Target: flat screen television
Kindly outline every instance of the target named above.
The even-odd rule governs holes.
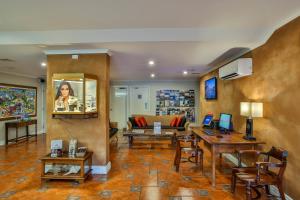
[[[205,99],[210,100],[217,99],[217,79],[218,78],[215,77],[211,78],[205,81]]]

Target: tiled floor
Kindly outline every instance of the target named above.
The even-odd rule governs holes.
[[[120,133],[118,144],[114,143],[111,144],[111,156],[112,168],[110,172],[107,176],[101,175],[93,175],[83,184],[71,181],[49,181],[45,183],[41,183],[40,176],[41,169],[39,160],[46,152],[44,137],[39,136],[37,144],[35,142],[23,143],[17,145],[13,145],[8,148],[0,147],[0,199],[28,199],[32,200],[49,199],[83,200],[100,199],[128,199],[132,200],[139,199],[164,199],[168,200],[215,199],[227,200],[234,199],[244,199],[244,192],[243,187],[239,187],[236,195],[232,195],[229,191],[230,185],[230,168],[231,164],[225,160],[222,170],[218,169],[217,174],[217,184],[216,188],[211,187],[209,176],[210,176],[209,152],[205,151],[205,172],[203,176],[195,165],[191,163],[183,163],[178,174],[173,168],[174,150],[168,148],[167,142],[157,141],[152,145],[147,145],[148,142],[137,141],[133,149],[128,148],[127,139],[122,137]]]

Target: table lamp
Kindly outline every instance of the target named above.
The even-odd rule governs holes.
[[[246,134],[244,137],[244,139],[249,140],[256,140],[256,139],[253,135],[253,118],[256,117],[263,117],[263,103],[253,102],[241,102],[240,105],[240,114],[241,116],[245,116],[247,117],[246,122]]]

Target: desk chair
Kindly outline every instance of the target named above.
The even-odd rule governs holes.
[[[187,161],[182,161],[182,152],[187,153],[192,156],[190,156],[188,157],[188,161],[191,162],[198,164],[199,158],[200,160],[200,165],[202,173],[203,175],[203,153],[204,155],[203,149],[201,149],[199,145],[196,143],[196,139],[191,135],[181,135],[176,137],[176,151],[174,161],[174,165],[176,168],[177,173],[179,171],[179,167],[181,162],[185,162]],[[195,161],[190,160],[195,157]],[[188,142],[190,144],[187,146]]]
[[[281,199],[285,200],[285,197],[282,185],[283,183],[283,177],[285,169],[287,164],[287,160],[288,152],[279,148],[273,147],[267,152],[262,152],[254,150],[239,151],[238,154],[239,165],[237,168],[233,168],[232,173],[232,179],[231,190],[233,194],[235,192],[236,182],[239,181],[246,185],[246,199],[249,200],[253,199],[252,197],[251,190],[252,189],[256,192],[256,196],[254,199],[257,199],[261,197],[261,193],[256,189],[260,187],[264,188],[268,196],[271,195],[269,185],[276,185],[279,191]],[[253,155],[257,158],[262,155],[264,157],[263,162],[255,162],[255,166],[242,167],[242,155],[246,155],[244,154]],[[275,159],[278,162],[274,162]]]

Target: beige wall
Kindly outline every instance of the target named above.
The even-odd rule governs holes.
[[[17,85],[30,86],[37,87],[37,116],[32,118],[39,120],[38,121],[38,134],[43,133],[42,122],[43,118],[43,114],[42,106],[43,108],[42,101],[43,101],[42,92],[43,87],[37,78],[31,78],[20,76],[12,75],[4,73],[0,73],[0,83],[13,84]],[[5,122],[11,121],[15,121],[13,120],[15,119],[11,120],[0,121],[0,145],[4,145],[5,143]],[[15,129],[10,129],[9,132],[9,139],[15,137]],[[24,128],[20,128],[19,132],[19,136],[25,135],[26,133],[25,126]],[[30,126],[29,129],[30,133],[34,133],[34,126]]]
[[[48,56],[47,81],[49,87],[47,87],[47,146],[50,152],[50,141],[53,139],[63,139],[66,150],[68,147],[68,143],[69,139],[74,138],[78,139],[79,145],[82,146],[87,146],[90,150],[94,152],[93,161],[93,165],[106,165],[109,161],[109,142],[108,133],[109,129],[108,122],[109,108],[108,110],[109,102],[109,56],[105,54],[90,54],[88,55],[79,55],[79,60],[72,60],[70,55],[52,55]],[[99,97],[98,108],[99,111],[98,118],[86,119],[52,119],[52,115],[51,111],[53,110],[52,97],[52,91],[51,84],[52,86],[51,78],[54,73],[77,73],[75,72],[89,74],[97,76],[99,81],[99,88],[98,93]]]
[[[288,163],[284,181],[286,193],[295,199],[300,196],[299,182],[300,178],[299,170],[300,170],[300,72],[300,16],[298,18],[277,30],[265,44],[252,51],[248,56],[253,58],[253,75],[235,80],[222,81],[218,78],[218,100],[212,101],[206,101],[204,98],[204,81],[213,76],[218,76],[217,71],[214,71],[200,78],[200,117],[202,117],[208,112],[213,112],[216,116],[221,112],[232,113],[235,130],[245,133],[245,118],[239,115],[239,103],[243,101],[258,101],[264,103],[264,118],[260,118],[254,119],[254,135],[261,140],[266,141],[265,149],[269,149],[272,146],[276,146],[281,147],[289,151]]]

